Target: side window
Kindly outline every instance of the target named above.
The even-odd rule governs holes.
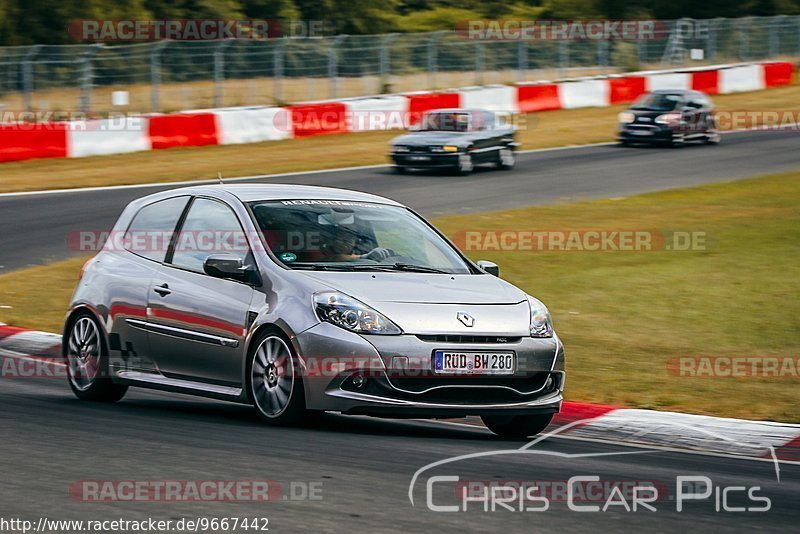
[[[133,219],[127,230],[125,238],[125,249],[138,255],[157,262],[163,262],[178,221],[189,199],[188,195],[159,201],[148,205],[140,209]]]
[[[201,198],[197,198],[192,204],[175,243],[175,249],[170,263],[178,267],[202,273],[205,260],[211,254],[229,253],[246,261],[249,250],[244,232],[235,214],[230,207],[219,201]]]

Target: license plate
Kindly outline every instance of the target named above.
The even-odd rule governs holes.
[[[428,161],[430,158],[427,156],[409,156],[407,159],[410,161]]]
[[[631,133],[635,135],[640,135],[644,136],[653,135],[653,132],[648,130],[632,130]]]
[[[482,352],[469,352],[436,350],[434,354],[434,372],[440,374],[451,374],[500,375],[514,374],[516,367],[516,355],[512,353]]]

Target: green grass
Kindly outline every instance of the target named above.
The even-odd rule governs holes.
[[[724,416],[800,422],[800,405],[797,401],[798,377],[697,378],[677,377],[667,372],[667,361],[676,356],[800,356],[800,183],[800,172],[751,179],[618,199],[539,207],[492,213],[447,217],[433,221],[450,236],[466,230],[608,230],[683,231],[707,233],[707,250],[683,251],[505,251],[467,252],[475,259],[488,259],[499,263],[503,277],[544,301],[551,309],[557,330],[565,343],[568,364],[567,399]],[[0,310],[0,321],[58,332],[83,259],[77,259],[0,275],[0,304],[13,307]]]

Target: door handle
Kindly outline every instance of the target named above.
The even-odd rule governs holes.
[[[154,291],[163,297],[170,294],[171,292],[167,283],[162,284],[162,285],[154,287]]]

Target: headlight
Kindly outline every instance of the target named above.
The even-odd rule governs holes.
[[[618,121],[625,124],[634,122],[635,118],[634,114],[630,112],[621,112],[618,116]]]
[[[668,113],[658,116],[654,121],[659,124],[670,124],[677,123],[681,121],[681,113]]]
[[[398,145],[393,147],[395,153],[396,152],[408,152],[410,151],[409,147],[405,146]]]
[[[542,302],[532,296],[528,296],[528,300],[530,307],[530,332],[532,337],[543,338],[548,338],[553,336],[553,329],[552,320],[548,310]]]
[[[314,294],[313,299],[316,314],[320,321],[328,322],[347,330],[358,333],[371,334],[398,335],[402,333],[401,329],[389,319],[376,311],[355,299],[339,292],[331,291],[322,291]]]

